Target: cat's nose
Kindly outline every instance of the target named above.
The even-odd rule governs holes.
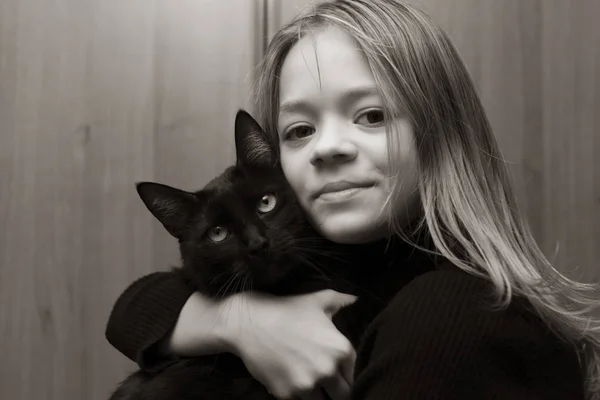
[[[268,246],[268,242],[267,238],[261,237],[257,238],[255,238],[251,240],[248,246],[250,252],[254,254],[259,253],[265,252],[267,250]]]

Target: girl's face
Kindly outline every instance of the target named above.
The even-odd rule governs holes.
[[[381,212],[390,190],[387,148],[386,127],[383,118],[382,100],[376,91],[376,83],[366,60],[351,37],[340,28],[327,28],[305,36],[293,46],[283,63],[280,78],[278,127],[283,171],[314,225],[326,238],[339,243],[363,243],[380,239],[390,234],[385,214]],[[406,214],[406,207],[416,195],[417,170],[412,128],[406,119],[391,120],[399,135],[399,152],[395,157],[400,164],[399,177],[401,189],[396,210],[400,217]]]

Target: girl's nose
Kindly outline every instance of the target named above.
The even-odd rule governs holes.
[[[331,164],[344,163],[352,160],[356,158],[358,150],[354,143],[351,141],[346,127],[341,124],[335,124],[331,123],[321,128],[321,132],[317,132],[318,137],[312,153],[310,163],[315,166]]]

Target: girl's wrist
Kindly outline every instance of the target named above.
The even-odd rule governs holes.
[[[259,335],[267,329],[275,325],[274,320],[278,319],[278,307],[274,304],[278,303],[277,297],[267,294],[259,292],[242,292],[230,296],[220,301],[216,308],[217,312],[217,320],[215,331],[215,337],[223,351],[232,353],[243,359],[246,345],[253,346],[255,342],[251,336]]]
[[[207,355],[228,352],[238,354],[240,338],[239,308],[247,305],[241,295],[234,295],[218,300],[212,299],[198,292],[194,292],[185,304],[179,316],[175,327],[172,332],[168,334],[158,346],[159,352],[163,354],[173,354],[184,357]]]
[[[241,320],[243,316],[242,313],[248,309],[248,295],[245,293],[237,293],[217,301],[215,309],[216,311],[214,333],[215,343],[221,351],[235,354],[239,357],[241,352],[243,320]]]

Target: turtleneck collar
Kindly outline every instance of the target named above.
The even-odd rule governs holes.
[[[361,265],[378,266],[384,267],[393,264],[410,262],[416,259],[422,262],[426,259],[430,259],[433,264],[434,261],[434,255],[428,253],[414,246],[413,243],[432,251],[432,246],[426,238],[421,238],[415,241],[415,238],[409,238],[412,243],[408,243],[397,235],[392,237],[381,239],[371,243],[351,245],[349,250],[353,261]]]
[[[407,225],[406,231],[411,233],[408,237],[408,242],[402,238],[396,235],[380,239],[370,243],[350,245],[349,250],[352,256],[370,264],[383,265],[389,265],[390,263],[407,262],[416,257],[423,261],[424,256],[435,262],[436,256],[417,247],[420,247],[432,252],[435,249],[426,225],[419,226],[422,216],[418,213]]]

